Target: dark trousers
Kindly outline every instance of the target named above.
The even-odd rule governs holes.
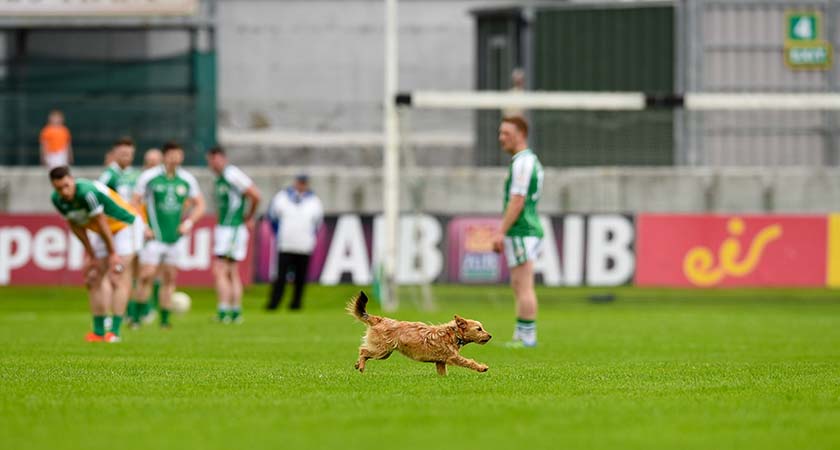
[[[269,301],[266,307],[269,310],[275,310],[280,304],[283,296],[288,275],[291,271],[294,275],[294,291],[290,309],[296,310],[301,308],[302,304],[302,299],[308,271],[310,255],[306,254],[300,254],[279,252],[277,262],[277,274],[270,293]]]

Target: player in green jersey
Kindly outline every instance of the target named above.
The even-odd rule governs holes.
[[[147,214],[148,230],[147,237],[150,238],[140,253],[140,274],[134,300],[144,304],[148,298],[155,275],[159,270],[162,278],[160,293],[160,322],[162,327],[170,327],[169,319],[172,295],[174,291],[178,267],[186,250],[183,236],[190,233],[195,223],[204,213],[205,205],[196,178],[180,167],[184,158],[183,149],[177,143],[169,142],[163,146],[163,165],[142,172],[136,184],[132,202],[137,207],[143,205]],[[139,320],[138,316],[133,318],[135,327]]]
[[[139,171],[132,167],[135,153],[135,146],[133,140],[127,137],[122,137],[113,144],[111,152],[113,161],[108,165],[103,173],[99,176],[99,181],[118,193],[127,201],[130,202],[132,197],[134,186],[139,175]]]
[[[133,191],[139,172],[131,166],[134,158],[135,149],[133,140],[128,137],[122,137],[113,144],[106,157],[107,164],[105,170],[97,180],[102,183],[120,195],[126,202],[130,202]],[[131,273],[132,278],[136,278],[138,268],[135,260],[125,262]],[[127,315],[131,317],[136,304],[132,299],[127,306]],[[106,321],[106,328],[111,328],[111,316]],[[106,292],[115,287],[105,283]],[[113,311],[112,305],[108,305],[108,310]]]
[[[215,200],[217,211],[217,225],[214,230],[214,254],[216,258],[213,265],[213,269],[218,299],[218,320],[224,323],[241,321],[241,309],[243,288],[238,269],[238,263],[244,260],[247,254],[249,235],[254,229],[254,218],[260,199],[260,193],[250,178],[238,168],[229,164],[223,149],[218,146],[207,151],[208,165],[217,176],[215,184]]]
[[[135,210],[114,191],[99,182],[73,177],[66,165],[51,170],[49,174],[54,190],[51,200],[56,209],[65,217],[72,231],[84,246],[88,258],[83,270],[90,300],[90,306],[93,317],[93,331],[85,338],[91,342],[120,342],[120,327],[131,287],[131,277],[125,263],[132,260],[142,243],[143,225]],[[106,334],[105,319],[109,303],[113,308],[114,315],[111,331]],[[103,290],[107,275],[114,287],[112,298],[106,299]]]
[[[511,286],[514,292],[516,304],[517,321],[512,344],[516,346],[535,347],[537,342],[536,329],[537,299],[534,287],[534,271],[533,262],[540,252],[543,230],[536,209],[542,191],[543,177],[543,168],[538,158],[529,147],[527,142],[528,130],[527,122],[522,117],[511,117],[503,119],[499,129],[499,142],[503,150],[513,156],[505,183],[504,200],[504,213],[499,232],[494,240],[493,247],[498,252],[504,252],[510,270]]]

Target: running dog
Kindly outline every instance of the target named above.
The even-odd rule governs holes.
[[[348,302],[347,311],[367,327],[355,366],[360,372],[364,372],[366,362],[370,359],[386,360],[395,349],[410,358],[422,362],[435,362],[438,375],[445,376],[447,372],[446,364],[469,368],[479,372],[487,372],[488,366],[459,355],[460,348],[471,342],[486,344],[492,337],[478,321],[464,319],[455,314],[454,320],[442,325],[432,325],[416,322],[406,322],[368,314],[365,309],[368,299],[363,291]]]

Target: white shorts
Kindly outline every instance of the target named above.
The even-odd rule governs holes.
[[[141,265],[152,265],[156,266],[164,264],[180,267],[183,256],[186,252],[186,240],[182,237],[175,243],[170,244],[155,240],[147,241],[140,253],[139,258]]]
[[[117,254],[121,256],[129,256],[138,253],[143,246],[145,226],[142,220],[138,217],[132,224],[117,232],[113,237],[114,249]],[[104,258],[108,256],[107,248],[104,241],[98,233],[88,230],[87,232],[90,243],[94,251],[96,258]]]
[[[530,236],[523,237],[517,236],[513,237],[507,235],[504,239],[504,248],[505,256],[507,261],[508,267],[512,268],[536,259],[539,255],[541,251],[542,238]]]
[[[57,152],[47,152],[44,154],[44,158],[46,166],[50,169],[57,167],[69,165],[69,152],[65,151],[61,151]]]
[[[249,235],[246,225],[232,226],[221,226],[217,225],[214,230],[214,255],[218,257],[223,257],[232,259],[236,261],[244,261],[247,255]]]

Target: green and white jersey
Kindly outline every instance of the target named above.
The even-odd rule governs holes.
[[[232,165],[227,165],[223,170],[220,176],[217,177],[215,185],[215,194],[218,217],[218,225],[223,226],[240,226],[243,222],[245,203],[244,192],[253,185],[253,181],[242,171],[238,168]]]
[[[541,163],[530,148],[519,152],[513,156],[505,184],[504,203],[504,209],[507,208],[511,195],[519,195],[524,196],[525,200],[523,209],[519,216],[505,235],[509,236],[523,237],[527,236],[542,237],[543,231],[537,211],[537,204],[542,191],[544,172]]]
[[[116,162],[112,162],[99,177],[98,181],[120,194],[121,197],[127,201],[131,201],[131,197],[140,172],[133,167],[129,167],[122,169]]]
[[[163,165],[142,172],[138,179],[134,192],[142,197],[146,207],[148,224],[155,236],[155,240],[169,244],[177,242],[180,237],[178,229],[184,213],[184,204],[187,199],[199,197],[201,193],[195,177],[183,169],[178,168],[173,176],[168,175]]]
[[[100,233],[98,223],[90,219],[101,214],[105,214],[109,228],[113,234],[135,221],[135,213],[132,207],[120,197],[117,193],[98,181],[93,181],[82,178],[76,178],[76,191],[72,200],[66,200],[54,191],[51,198],[53,204],[65,219],[72,223]]]

